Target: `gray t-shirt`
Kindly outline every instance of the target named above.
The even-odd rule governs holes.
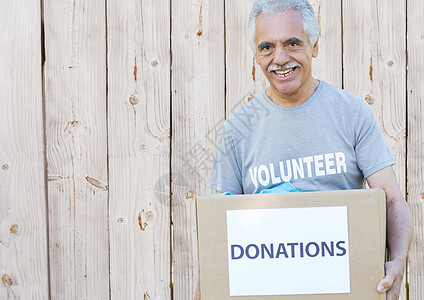
[[[223,126],[209,181],[209,188],[224,192],[229,192],[233,194],[253,194],[284,182],[290,182],[299,190],[306,191],[360,189],[365,187],[365,178],[386,167],[394,164],[394,160],[389,148],[385,141],[372,111],[366,102],[358,96],[320,81],[319,86],[311,97],[301,105],[293,107],[282,107],[273,102],[264,91],[227,118]]]

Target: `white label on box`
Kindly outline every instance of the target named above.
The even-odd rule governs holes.
[[[227,211],[227,228],[230,296],[288,295],[350,293],[349,253],[347,207],[343,206],[331,207],[235,210]]]

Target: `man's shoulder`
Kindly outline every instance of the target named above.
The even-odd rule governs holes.
[[[324,90],[327,92],[334,93],[347,98],[351,98],[357,100],[363,100],[363,98],[358,95],[351,92],[345,89],[338,87],[326,82],[322,81],[320,82],[324,85]]]
[[[365,99],[360,96],[349,91],[335,86],[331,84],[321,81],[321,84],[323,84],[323,90],[320,96],[334,102],[334,104],[340,105],[342,107],[347,107],[349,108],[353,106],[356,107],[365,103]]]

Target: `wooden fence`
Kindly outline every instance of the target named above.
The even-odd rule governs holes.
[[[128,0],[124,1],[110,0],[0,0],[0,299],[192,299],[198,275],[195,196],[210,193],[206,185],[219,129],[227,115],[267,86],[246,42],[246,23],[253,0]],[[320,50],[313,68],[316,77],[360,95],[367,100],[378,118],[385,136],[396,158],[396,173],[414,216],[415,232],[401,299],[424,300],[423,163],[424,64],[424,2],[420,0],[312,0],[321,27]]]

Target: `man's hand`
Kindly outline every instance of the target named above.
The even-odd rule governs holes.
[[[392,168],[387,167],[367,177],[367,182],[371,188],[379,188],[384,190],[386,194],[387,228],[387,237],[389,260],[385,265],[385,271],[386,275],[380,282],[377,287],[377,291],[381,293],[387,292],[387,300],[397,300],[399,296],[403,274],[405,268],[407,255],[412,238],[412,220],[410,210],[401,193]]]
[[[385,263],[385,270],[386,274],[384,278],[380,282],[377,287],[377,291],[381,293],[387,292],[387,296],[386,300],[397,300],[399,297],[401,285],[405,267],[405,261],[394,260],[396,261],[389,261]]]

